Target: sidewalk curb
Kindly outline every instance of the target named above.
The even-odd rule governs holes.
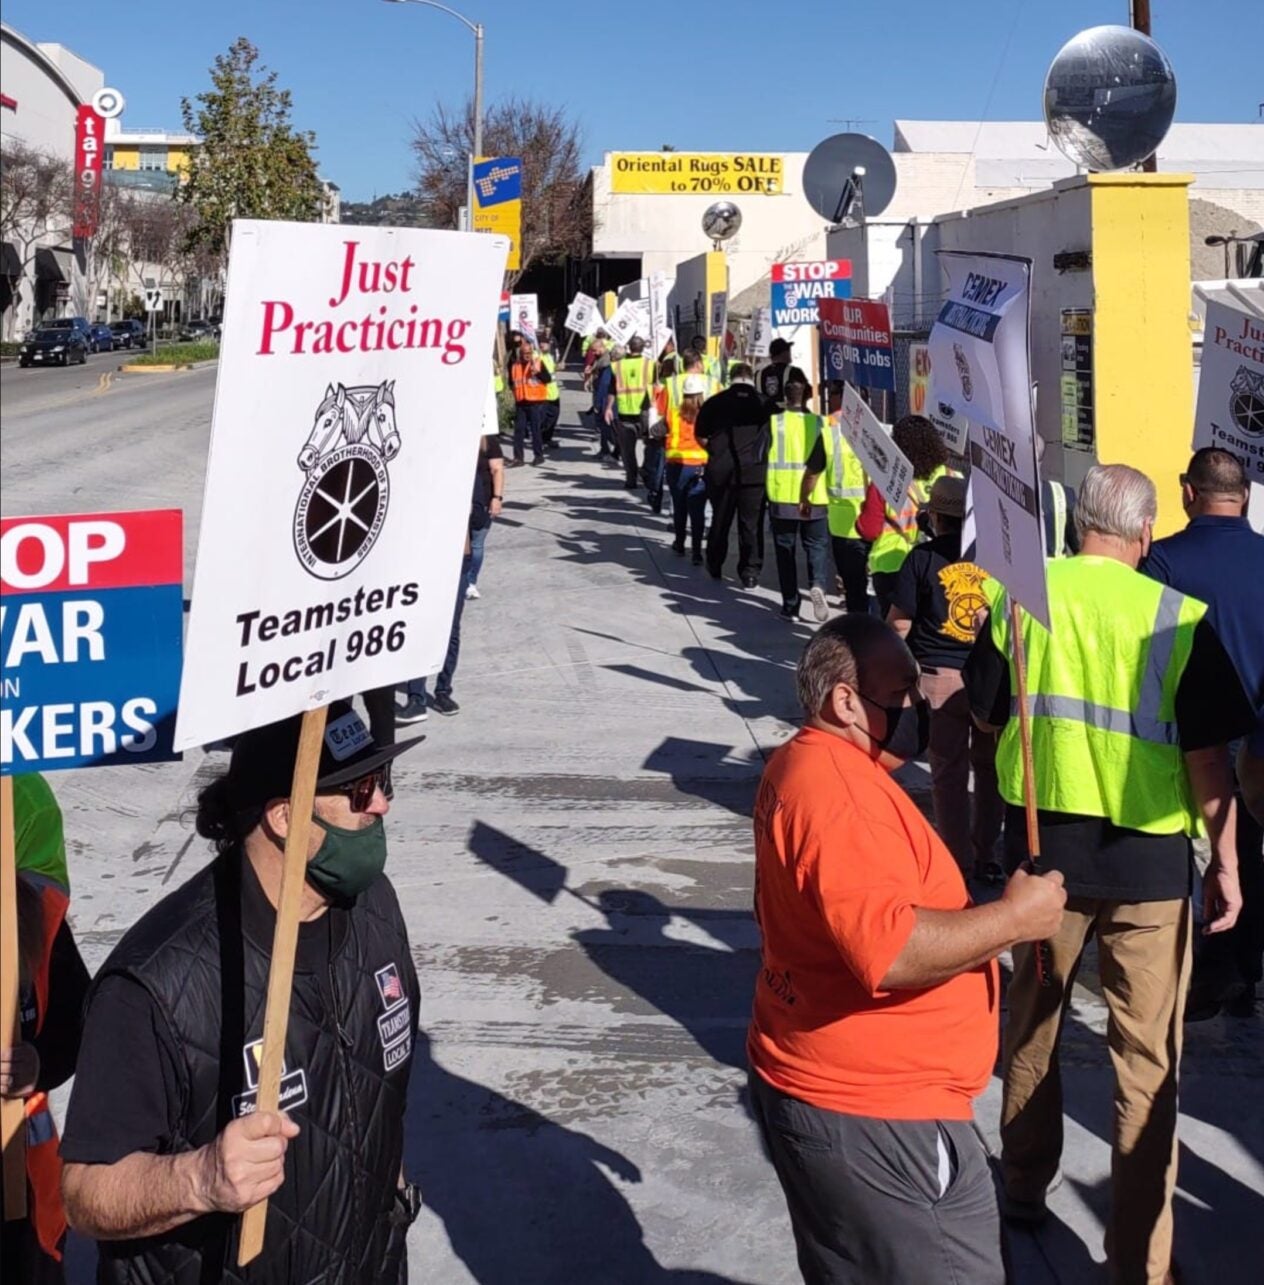
[[[152,365],[130,364],[126,363],[118,367],[119,372],[141,374],[183,372],[200,369],[218,364],[218,358],[190,363],[164,364]]]

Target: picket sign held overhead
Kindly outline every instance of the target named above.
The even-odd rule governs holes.
[[[515,294],[510,296],[510,319],[509,328],[521,332],[533,345],[538,342],[539,317],[538,312],[538,300],[536,294]]]
[[[1193,449],[1216,447],[1229,451],[1241,459],[1250,482],[1264,486],[1264,289],[1236,289],[1207,298],[1193,442]]]
[[[850,298],[852,265],[846,258],[829,260],[776,262],[772,266],[770,276],[770,298],[773,327],[784,329],[818,325],[818,302],[823,299]]]
[[[949,280],[949,294],[933,326],[928,344],[931,367],[931,397],[941,417],[947,420],[959,415],[969,421],[968,448],[976,530],[976,562],[1005,587],[1010,597],[1048,629],[1049,619],[1029,357],[1031,260],[1014,256],[940,251],[939,256]]]
[[[853,385],[895,392],[894,358],[889,313],[886,303],[864,300],[821,298],[817,303],[820,325],[824,378],[832,380],[844,380]]]
[[[633,300],[624,300],[606,323],[604,327],[617,344],[626,346],[630,339],[638,333],[638,311]]]
[[[583,337],[591,336],[600,326],[600,315],[596,299],[581,292],[577,292],[569,307],[564,324],[565,328]]]
[[[329,702],[438,671],[446,650],[469,519],[469,499],[484,416],[507,240],[495,234],[239,220],[234,224],[207,478],[175,744],[181,748],[223,738],[302,712],[304,722],[291,793],[294,822],[287,837],[271,962],[257,1110],[277,1109],[312,792]],[[262,1248],[266,1203],[246,1212],[238,1261],[248,1263]]]
[[[747,346],[747,353],[753,357],[766,358],[769,354],[772,337],[771,308],[760,306],[753,310],[750,336]]]
[[[647,281],[647,296],[650,328],[649,345],[656,359],[660,358],[668,343],[674,341],[675,336],[670,326],[669,309],[669,295],[674,283],[674,279],[669,279],[665,273],[660,271],[651,274]]]
[[[889,506],[898,512],[903,507],[914,478],[913,465],[895,444],[887,427],[880,422],[854,386],[844,385],[840,414],[840,429],[861,462],[866,472]]]

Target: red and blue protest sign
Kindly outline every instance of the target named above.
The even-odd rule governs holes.
[[[182,515],[179,509],[117,513],[0,518],[0,775],[177,759],[172,747],[181,669],[183,613]]]
[[[851,294],[852,263],[847,258],[797,262],[774,262],[770,275],[770,297],[773,327],[789,328],[818,324],[818,303],[823,300],[849,298]]]
[[[857,386],[895,392],[895,377],[892,338],[888,308],[884,303],[864,300],[821,299],[818,304],[823,370],[827,379],[844,381]]]

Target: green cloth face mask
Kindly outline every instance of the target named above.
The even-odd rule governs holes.
[[[314,820],[326,833],[316,854],[306,865],[306,878],[313,886],[336,902],[345,903],[351,902],[368,889],[385,868],[387,854],[385,828],[381,817],[376,817],[369,826],[359,829],[346,829],[332,824],[324,818],[314,816]]]

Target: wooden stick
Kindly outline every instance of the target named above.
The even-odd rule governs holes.
[[[557,364],[559,370],[564,368],[577,332],[571,331],[569,333],[568,340],[562,355]]]
[[[20,1027],[15,826],[12,776],[0,776],[0,1043],[14,1049],[21,1041]],[[3,1147],[3,1208],[5,1221],[25,1218],[27,1211],[27,1187],[25,1145],[25,1104],[20,1097],[2,1097],[0,1101],[0,1135]]]
[[[327,705],[304,713],[290,795],[290,818],[284,853],[282,878],[271,956],[256,1107],[257,1112],[275,1112],[278,1108],[281,1076],[290,1005],[302,895],[322,740],[327,720]],[[267,1209],[266,1199],[249,1208],[243,1215],[237,1264],[244,1267],[262,1251]]]
[[[1027,674],[1022,629],[1022,609],[1011,597],[1011,627],[1016,675],[1023,777],[1023,788],[1029,868],[1032,874],[1038,874],[1041,852],[1034,770],[1034,761],[1027,696]],[[1037,976],[1040,986],[1048,986],[1051,982],[1051,961],[1048,941],[1035,942]]]

